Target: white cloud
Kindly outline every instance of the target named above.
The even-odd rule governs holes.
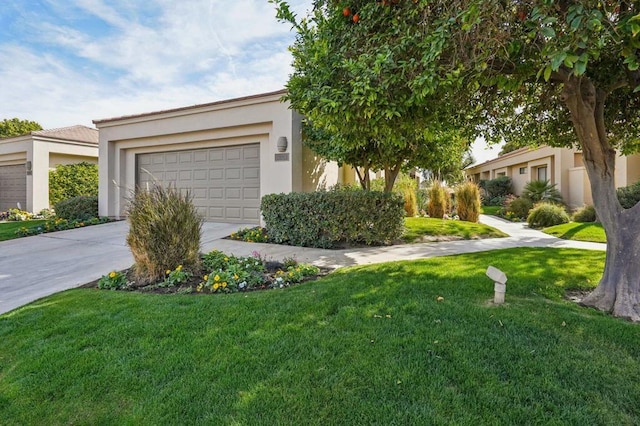
[[[122,0],[47,0],[48,11],[23,8],[8,18],[28,26],[24,32],[16,33],[10,43],[0,38],[0,79],[7,87],[0,90],[0,118],[17,116],[38,121],[47,128],[78,124],[90,125],[92,119],[140,113],[213,101],[281,89],[284,85],[290,72],[290,56],[286,48],[293,39],[289,25],[277,22],[273,5],[264,0],[187,0],[178,2],[171,0],[158,0],[141,3]],[[310,0],[292,1],[292,7],[300,14],[310,7]]]

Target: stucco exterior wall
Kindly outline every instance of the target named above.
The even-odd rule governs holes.
[[[25,177],[26,181],[26,205],[22,208],[31,212],[38,212],[45,208],[49,208],[49,177],[48,173],[52,163],[56,158],[67,162],[77,162],[86,161],[97,162],[98,150],[97,146],[84,143],[77,143],[65,141],[59,141],[29,135],[22,137],[13,138],[0,143],[0,165],[27,164],[27,173]]]
[[[319,165],[306,154],[301,139],[301,115],[289,108],[289,103],[280,101],[284,91],[173,110],[128,117],[94,121],[99,129],[99,215],[121,218],[125,215],[126,199],[135,188],[136,154],[144,153],[260,143],[260,195],[317,189],[316,183],[333,181],[336,167],[325,163],[322,170],[312,170]],[[285,153],[289,155],[288,161],[277,161],[277,142],[280,137],[286,137],[289,144]]]
[[[626,184],[625,186],[633,184],[640,181],[640,154],[635,154],[627,157],[627,169]]]

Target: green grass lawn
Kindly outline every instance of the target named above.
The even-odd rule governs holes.
[[[22,227],[26,227],[28,228],[33,227],[44,224],[47,220],[32,220],[28,221],[16,221],[4,222],[0,223],[0,241],[11,240],[9,239],[18,238],[15,234],[16,230]]]
[[[601,223],[584,223],[570,222],[572,223],[563,224],[546,228],[542,231],[548,234],[564,239],[580,241],[585,241],[602,243],[606,243],[606,238],[604,230]]]
[[[52,296],[0,317],[0,410],[3,424],[235,424],[258,425],[289,424],[574,424],[635,424],[640,417],[640,352],[640,327],[561,299],[565,289],[586,289],[595,286],[603,268],[604,253],[564,249],[512,249],[408,262],[400,262],[339,270],[324,279],[283,290],[203,296],[185,295],[170,296],[78,289]],[[494,285],[483,275],[488,265],[499,267],[508,274],[507,304],[498,307],[490,305]]]
[[[497,215],[502,208],[502,206],[482,206],[482,212],[483,214],[492,215]]]
[[[507,235],[492,227],[482,224],[455,220],[447,220],[431,218],[415,217],[405,218],[405,232],[402,238],[407,242],[414,242],[419,240],[424,237],[455,237],[465,239],[485,238],[506,237]]]

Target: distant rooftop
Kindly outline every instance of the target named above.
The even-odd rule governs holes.
[[[31,132],[31,135],[73,141],[89,143],[98,144],[98,130],[90,127],[79,125],[74,126],[36,131]]]

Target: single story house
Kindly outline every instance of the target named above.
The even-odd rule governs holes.
[[[340,183],[350,183],[354,181],[353,169],[339,167],[318,157],[302,144],[301,115],[289,107],[289,103],[281,101],[285,90],[175,109],[94,121],[99,131],[99,215],[119,219],[126,215],[127,200],[137,187],[145,187],[155,182],[189,190],[200,213],[209,221],[259,224],[261,220],[260,208],[261,196],[272,193],[286,193],[294,191],[312,191]]]
[[[49,207],[49,171],[57,166],[82,162],[98,163],[98,131],[93,128],[78,125],[69,127],[47,130],[34,131],[25,135],[0,139],[0,211],[6,211],[11,208],[18,208],[31,212],[37,212]]]
[[[468,178],[476,182],[483,180],[494,179],[501,176],[509,176],[512,180],[514,193],[519,196],[527,182],[535,180],[549,180],[560,192],[566,204],[573,209],[593,203],[589,181],[580,151],[572,148],[557,148],[546,146],[542,146],[538,148],[521,148],[480,164],[468,167],[465,171]],[[640,180],[640,153],[629,156],[617,155],[615,177],[616,187],[625,187]]]

